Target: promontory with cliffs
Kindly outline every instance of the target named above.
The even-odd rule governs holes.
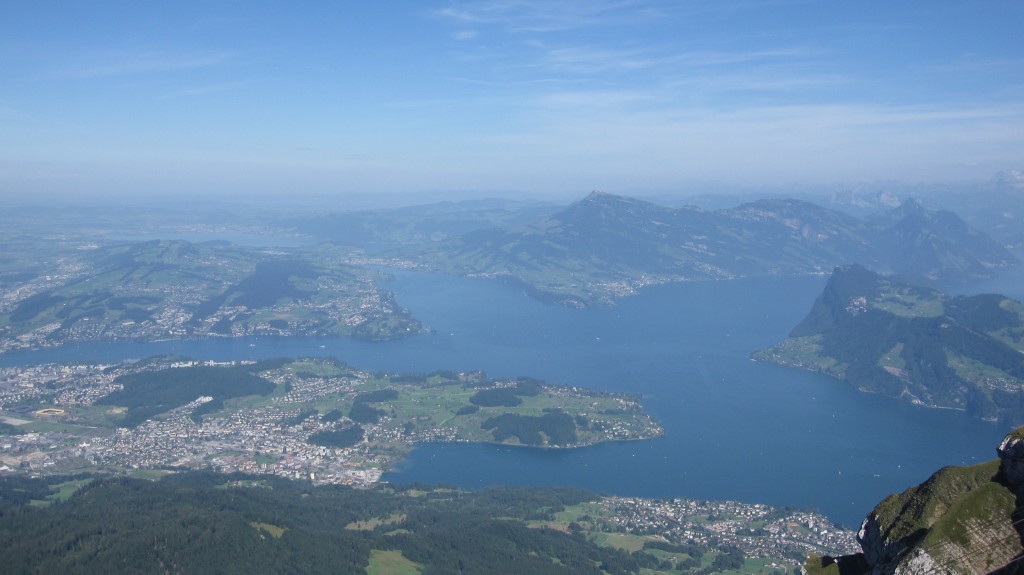
[[[1019,573],[1024,566],[1024,528],[1020,510],[1024,487],[1024,426],[1007,435],[997,449],[998,459],[973,466],[942,468],[922,484],[886,498],[866,517],[858,534],[861,553],[837,557],[812,556],[805,567],[809,574],[875,575]]]
[[[1024,364],[1021,354],[1024,349],[1024,304],[997,294],[950,296],[938,291],[884,277],[859,265],[838,266],[805,318],[791,330],[788,340],[755,354],[753,358],[825,373],[846,381],[861,390],[880,393],[925,406],[963,410],[980,418],[1016,425],[1024,421]]]

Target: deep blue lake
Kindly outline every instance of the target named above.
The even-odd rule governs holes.
[[[654,286],[609,308],[583,311],[543,304],[508,284],[402,271],[390,285],[400,302],[435,332],[388,343],[355,342],[345,339],[265,338],[171,341],[142,344],[93,344],[0,357],[0,365],[69,361],[111,361],[174,352],[202,359],[237,359],[282,356],[334,356],[361,368],[394,372],[481,369],[493,376],[534,376],[558,384],[643,395],[645,408],[664,425],[666,436],[650,441],[615,443],[574,450],[545,450],[469,444],[420,446],[400,468],[384,477],[389,481],[442,483],[471,488],[497,484],[538,485],[575,485],[610,494],[665,498],[726,499],[819,509],[835,521],[853,528],[885,496],[921,482],[942,466],[970,464],[995,458],[995,446],[1009,429],[970,418],[959,412],[918,408],[888,398],[857,392],[842,382],[824,376],[749,360],[750,353],[782,340],[808,310],[826,282],[826,277],[792,277]]]

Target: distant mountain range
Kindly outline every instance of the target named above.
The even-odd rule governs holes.
[[[560,212],[526,226],[480,229],[437,243],[414,254],[415,259],[441,271],[474,276],[503,278],[521,283],[545,299],[582,307],[610,303],[616,296],[629,295],[644,285],[677,281],[731,279],[740,277],[826,273],[837,265],[860,263],[880,272],[922,282],[957,282],[990,276],[994,269],[1019,264],[1018,260],[1003,247],[950,212],[929,210],[912,201],[871,218],[859,218],[800,200],[760,200],[729,209],[706,211],[693,207],[670,208],[627,197],[596,192]]]
[[[1024,416],[1024,304],[996,294],[949,297],[938,291],[885,278],[856,264],[837,268],[805,319],[793,329],[787,341],[753,356],[758,359],[819,371],[844,379],[860,389],[905,399],[927,406],[963,409],[978,417],[1020,423]]]
[[[285,218],[280,223],[327,241],[359,248],[368,252],[375,252],[404,245],[414,245],[438,241],[476,230],[499,226],[526,225],[561,208],[547,203],[495,199],[454,202],[449,201],[432,204],[386,209],[318,214],[314,217],[304,215]]]
[[[372,270],[338,263],[343,255],[327,246],[268,250],[248,248],[220,241],[197,243],[175,240],[152,241],[102,246],[93,245],[61,260],[60,266],[9,291],[0,302],[0,351],[57,346],[71,342],[110,340],[150,341],[155,339],[206,336],[279,335],[346,335],[373,341],[405,336],[421,329],[419,323],[395,303],[392,294],[375,284],[380,275]]]
[[[1020,524],[1020,501],[1024,491],[1024,428],[1017,428],[1002,441],[997,451],[999,459],[968,467],[946,467],[935,473],[924,483],[888,497],[878,504],[864,521],[858,535],[862,553],[837,557],[811,556],[804,569],[810,575],[882,575],[939,573],[968,575],[977,573],[1008,574],[1020,572],[1020,564],[1024,556],[1024,529]]]

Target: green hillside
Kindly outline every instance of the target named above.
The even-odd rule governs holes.
[[[530,488],[496,487],[475,491],[420,485],[389,485],[360,489],[244,474],[178,473],[156,480],[87,476],[34,478],[0,475],[0,558],[4,573],[324,573],[382,575],[455,575],[472,573],[634,575],[791,575],[810,548],[821,554],[853,551],[852,533],[828,525],[824,517],[813,512],[775,509],[764,505],[679,499],[661,500],[600,496],[574,488]]]
[[[1024,305],[996,294],[951,297],[935,291],[882,277],[857,264],[837,268],[807,316],[790,332],[790,338],[774,347],[754,354],[754,358],[826,373],[845,380],[863,391],[877,392],[928,406],[961,409],[981,418],[1018,423],[1024,419],[1024,365],[1020,351],[1024,350]]]
[[[184,475],[168,477],[156,482],[123,478],[96,480],[63,502],[46,508],[6,507],[0,517],[0,558],[7,573],[363,573],[383,551],[405,559],[412,573],[484,573],[502,564],[502,573],[555,574],[560,573],[623,574],[639,572],[636,559],[617,549],[595,545],[580,535],[527,527],[525,520],[535,514],[543,518],[569,505],[594,499],[593,495],[574,490],[535,492],[505,489],[472,494],[441,490],[356,490],[348,488],[313,488],[307,484],[262,478]],[[14,488],[0,480],[0,489]],[[242,485],[257,483],[263,488]]]
[[[886,498],[866,517],[858,535],[862,553],[838,557],[810,556],[805,569],[812,575],[833,573],[847,575],[918,573],[972,574],[977,573],[1015,573],[1017,565],[1024,556],[1024,533],[1019,520],[1020,500],[1024,490],[1024,450],[1021,445],[1024,428],[1020,428],[1005,438],[998,449],[999,459],[973,466],[942,468],[922,484]]]

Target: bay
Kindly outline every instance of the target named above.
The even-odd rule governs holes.
[[[992,459],[998,442],[1008,429],[952,411],[920,408],[880,396],[861,393],[830,377],[750,360],[750,353],[780,341],[805,314],[827,281],[825,276],[764,278],[723,282],[684,283],[650,287],[612,307],[584,311],[543,304],[511,284],[412,272],[397,272],[389,288],[432,332],[393,342],[360,342],[347,339],[287,338],[214,339],[144,343],[100,343],[0,356],[0,366],[59,361],[116,361],[172,352],[200,359],[229,360],[274,357],[333,356],[365,369],[398,372],[429,372],[439,369],[484,370],[494,377],[533,376],[551,383],[642,395],[645,408],[663,424],[666,434],[654,440],[608,444],[573,450],[544,450],[480,444],[435,444],[419,446],[402,466],[384,477],[388,481],[441,483],[471,488],[493,485],[574,485],[609,494],[664,498],[724,499],[817,509],[852,528],[885,496],[921,482],[942,466],[970,464]]]
[[[441,483],[470,488],[496,484],[575,485],[610,494],[665,498],[727,499],[820,509],[836,522],[853,527],[886,495],[919,483],[944,465],[976,463],[994,458],[996,445],[1008,429],[949,410],[925,409],[880,396],[861,393],[827,376],[749,360],[750,353],[780,341],[806,313],[826,282],[826,277],[791,277],[653,286],[611,308],[583,311],[553,307],[533,300],[512,286],[493,284],[486,287],[435,276],[404,276],[393,286],[400,299],[439,332],[434,341],[436,357],[443,362],[462,354],[464,362],[498,375],[533,375],[555,383],[642,394],[645,407],[665,426],[666,436],[650,441],[601,445],[585,449],[548,451],[491,445],[429,445],[418,448],[401,469],[384,477],[390,481]]]

